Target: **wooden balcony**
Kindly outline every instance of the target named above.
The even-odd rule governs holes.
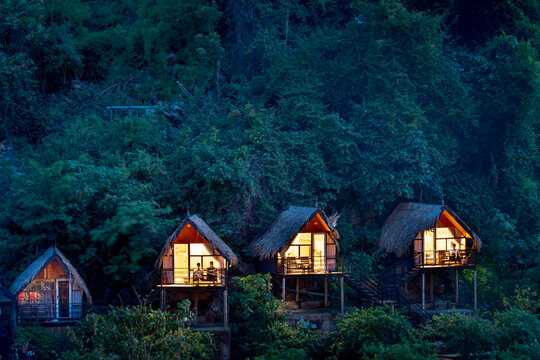
[[[83,318],[86,312],[85,305],[80,303],[74,304],[19,304],[18,306],[20,319],[24,321],[42,321],[46,322],[51,321],[60,321],[79,320]]]
[[[207,269],[200,269],[198,272],[197,269],[184,269],[177,268],[173,269],[162,269],[160,280],[158,283],[160,287],[224,287],[226,284],[226,277],[227,273],[226,269],[219,269],[217,268],[212,272]]]
[[[470,249],[466,250],[460,250],[453,253],[451,250],[427,250],[415,253],[414,260],[415,265],[419,267],[426,268],[456,267],[474,268],[476,263],[476,249]]]
[[[278,269],[281,274],[286,275],[313,275],[336,274],[342,273],[339,266],[337,258],[328,258],[315,256],[313,257],[286,257],[278,260]]]

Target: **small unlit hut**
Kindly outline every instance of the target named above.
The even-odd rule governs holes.
[[[18,306],[18,317],[20,321],[61,322],[67,322],[82,319],[84,314],[84,305],[93,301],[84,281],[75,268],[59,249],[55,247],[50,247],[39,257],[31,263],[19,277],[15,280],[10,288],[10,292],[16,297]]]
[[[476,269],[475,265],[476,255],[481,250],[482,242],[478,237],[461,219],[455,212],[445,205],[428,204],[407,202],[399,204],[387,219],[382,228],[379,246],[388,253],[403,259],[407,258],[411,260],[412,268],[407,269],[409,276],[421,274],[422,289],[421,294],[422,308],[425,308],[425,274],[430,274],[430,299],[433,303],[433,284],[436,271],[442,269],[455,269],[455,304],[459,304],[459,278],[458,269],[472,269],[474,273],[474,307],[476,311]]]
[[[340,277],[341,295],[341,310],[343,310],[343,274],[339,268],[339,245],[338,241],[339,235],[335,227],[335,221],[330,220],[321,209],[312,207],[291,206],[287,209],[282,211],[264,234],[251,244],[252,253],[261,261],[261,270],[266,271],[282,281],[282,288],[283,310],[285,310],[286,302],[287,282],[296,282],[296,288],[295,301],[300,305],[299,301],[301,282],[307,284],[312,280],[322,278],[324,282],[324,306],[328,307],[328,287],[327,283],[328,277]]]

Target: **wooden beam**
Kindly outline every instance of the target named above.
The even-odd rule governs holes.
[[[286,297],[286,280],[285,276],[283,276],[282,285],[282,295],[283,307],[283,311],[285,314]]]
[[[433,303],[434,299],[434,271],[431,271],[430,276],[430,303]]]
[[[228,292],[226,287],[223,294],[224,300],[223,308],[224,314],[224,328],[227,329],[228,327]]]
[[[166,291],[165,287],[162,286],[161,288],[160,295],[160,307],[161,311],[165,311],[166,309]]]
[[[455,268],[455,299],[456,307],[459,303],[459,279],[458,270],[459,269]]]
[[[422,292],[421,296],[422,302],[422,309],[425,310],[425,274],[426,273],[422,272]]]
[[[340,310],[342,314],[344,311],[344,278],[342,275],[340,278]]]
[[[324,307],[327,308],[328,306],[328,281],[327,276],[324,276]]]
[[[194,291],[194,309],[195,321],[197,324],[198,308],[198,292],[196,288]]]
[[[296,296],[295,301],[298,302],[299,300],[299,296],[300,284],[299,277],[297,277],[296,280]]]
[[[474,293],[474,311],[476,314],[477,310],[477,274],[475,269],[473,275]]]

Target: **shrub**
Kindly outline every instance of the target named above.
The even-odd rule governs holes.
[[[456,313],[446,314],[435,315],[430,322],[425,328],[427,338],[433,341],[442,341],[449,351],[459,353],[466,357],[475,357],[479,355],[487,353],[493,350],[496,342],[496,330],[489,319],[478,316],[472,316]]]
[[[494,313],[493,324],[497,330],[496,345],[501,357],[513,355],[517,358],[524,356],[530,358],[540,359],[540,351],[537,350],[540,348],[540,320],[537,315],[532,314],[526,311],[515,308],[500,312]]]
[[[189,301],[185,300],[179,306],[180,310],[173,314],[148,308],[143,306],[111,308],[107,315],[88,315],[75,330],[73,338],[75,349],[62,354],[62,358],[66,360],[73,360],[82,359],[89,360],[96,359],[138,360],[169,359],[210,359],[214,354],[215,348],[208,333],[190,331],[188,325],[193,318],[193,314],[189,310]]]
[[[284,320],[282,315],[276,312],[280,305],[279,301],[275,299],[271,292],[271,285],[269,275],[256,274],[243,277],[237,277],[233,278],[230,295],[231,313],[231,325],[233,336],[233,348],[242,356],[254,356],[260,351],[261,345],[265,343],[268,339],[268,331],[276,321]]]
[[[434,359],[435,355],[432,345],[422,339],[421,335],[408,321],[404,316],[398,313],[392,315],[388,308],[376,307],[378,308],[357,309],[345,314],[337,320],[338,331],[330,338],[331,344],[329,348],[334,359],[347,359],[351,358],[374,359]]]
[[[266,340],[258,345],[256,352],[259,355],[254,358],[255,360],[284,359],[298,360],[307,359],[311,359],[312,355],[316,353],[320,345],[318,332],[315,325],[303,320],[297,322],[296,329],[281,321],[274,321],[268,328]]]
[[[482,355],[488,355],[495,359],[525,358],[529,359],[532,357],[536,359],[540,358],[540,352],[536,351],[540,346],[540,320],[538,316],[523,310],[515,308],[496,313],[492,316],[468,316],[461,314],[442,314],[434,317],[430,323],[425,327],[426,336],[432,340],[442,341],[450,351],[462,354],[463,358],[475,358]]]
[[[57,359],[57,338],[53,333],[46,329],[38,326],[22,326],[17,328],[15,343],[18,347],[28,345],[28,349],[34,351],[37,357],[42,360]]]

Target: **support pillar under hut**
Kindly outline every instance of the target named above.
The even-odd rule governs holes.
[[[422,290],[421,295],[422,303],[422,309],[425,310],[425,274],[426,273],[422,272]]]
[[[283,308],[283,312],[285,312],[286,300],[286,280],[285,276],[283,276],[282,283],[282,294]]]
[[[459,279],[458,270],[456,267],[455,272],[455,299],[456,307],[459,303]]]

